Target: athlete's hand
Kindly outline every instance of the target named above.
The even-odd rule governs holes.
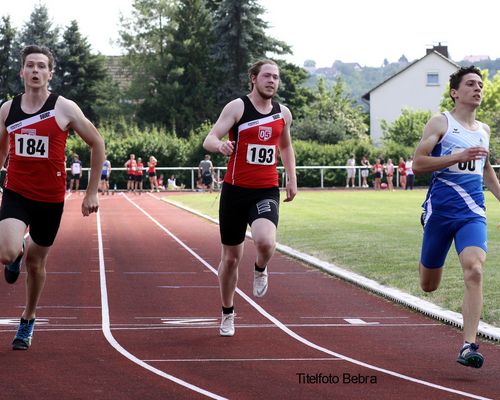
[[[222,154],[226,156],[230,156],[233,153],[234,149],[235,142],[233,141],[221,141],[221,143],[219,146],[218,151]]]
[[[466,149],[458,154],[459,162],[465,162],[473,160],[478,160],[488,156],[489,153],[487,148],[482,147],[472,147]]]
[[[296,181],[290,179],[286,186],[286,197],[284,200],[284,202],[289,202],[293,200],[297,193],[297,186]]]
[[[97,212],[99,207],[99,199],[97,195],[98,194],[85,194],[85,196],[82,202],[82,212],[83,216],[88,216],[92,213]]]

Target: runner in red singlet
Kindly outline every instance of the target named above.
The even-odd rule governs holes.
[[[124,165],[125,168],[127,168],[127,178],[128,176],[127,185],[127,190],[130,191],[135,189],[136,176],[135,178],[137,167],[137,162],[135,159],[135,155],[130,153],[130,157]]]
[[[88,186],[82,202],[82,213],[85,217],[99,209],[98,188],[101,169],[104,159],[104,142],[97,130],[74,102],[48,91],[48,86],[52,76],[54,58],[48,48],[32,45],[23,49],[21,56],[22,64],[21,73],[25,92],[2,104],[0,108],[0,165],[4,165],[5,159],[9,156],[5,185],[0,212],[0,260],[5,266],[5,277],[8,283],[14,283],[19,276],[24,252],[27,266],[27,301],[13,344],[13,349],[25,350],[30,347],[34,326],[36,309],[45,281],[47,256],[57,234],[63,210],[66,188],[65,149],[69,128],[73,129],[91,148],[91,168]],[[31,239],[26,251],[23,239],[28,226]]]
[[[204,142],[204,148],[211,152],[219,152],[230,157],[221,192],[219,214],[222,249],[222,256],[218,271],[223,311],[220,332],[222,336],[234,336],[234,298],[238,277],[238,266],[243,253],[246,228],[249,224],[258,255],[255,264],[253,294],[257,297],[265,296],[268,286],[268,263],[274,253],[276,242],[276,231],[278,223],[279,193],[277,166],[279,154],[287,173],[286,196],[285,201],[292,201],[297,192],[295,165],[295,157],[290,134],[292,116],[288,108],[272,100],[277,91],[279,83],[279,69],[276,63],[270,60],[262,60],[255,63],[248,72],[252,87],[251,93],[227,104]],[[221,140],[228,134],[230,140]]]

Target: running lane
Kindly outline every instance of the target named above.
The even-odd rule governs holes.
[[[500,366],[499,347],[485,343],[481,344],[488,361],[482,371],[465,368],[455,362],[457,346],[460,342],[460,332],[414,313],[278,254],[272,261],[270,290],[264,299],[251,298],[253,246],[248,243],[240,270],[240,288],[246,300],[237,295],[235,306],[237,314],[236,335],[232,338],[220,338],[218,332],[220,303],[215,270],[219,260],[220,250],[217,226],[162,202],[150,195],[124,197],[126,204],[117,206],[113,211],[127,216],[128,229],[123,229],[124,222],[106,211],[102,223],[104,236],[116,237],[116,230],[121,230],[120,249],[111,252],[113,262],[128,267],[122,274],[114,274],[108,286],[116,289],[116,297],[110,294],[110,307],[127,292],[126,304],[116,303],[111,319],[124,324],[142,320],[151,324],[142,330],[113,331],[118,341],[133,354],[159,369],[224,397],[233,398],[274,398],[284,396],[291,398],[328,398],[334,393],[341,398],[392,398],[396,397],[419,398],[495,398],[498,388],[494,371]],[[132,264],[129,259],[148,260]],[[144,308],[144,302],[148,303],[149,310]],[[139,298],[132,293],[141,293]]]

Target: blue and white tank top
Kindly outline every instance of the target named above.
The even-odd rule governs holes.
[[[433,172],[430,186],[423,206],[426,212],[425,221],[433,213],[451,218],[461,219],[481,216],[485,218],[485,211],[483,187],[483,172],[486,161],[486,156],[481,159],[455,164],[443,169]],[[431,155],[437,157],[454,154],[470,147],[480,147],[489,148],[489,136],[481,124],[478,130],[472,131],[465,128],[448,112],[444,112],[448,123],[448,128],[442,139],[434,148]]]

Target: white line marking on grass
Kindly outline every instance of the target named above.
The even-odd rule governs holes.
[[[107,341],[122,355],[143,368],[151,372],[180,385],[188,389],[211,398],[221,400],[226,399],[223,397],[198,387],[154,367],[141,360],[122,347],[115,339],[111,332],[110,323],[109,309],[107,288],[102,237],[100,212],[97,212],[97,225],[99,260],[102,312],[102,330]]]
[[[236,292],[262,315],[284,332],[301,343],[319,351],[344,360],[353,364],[398,378],[418,384],[447,392],[461,395],[470,398],[485,400],[491,400],[491,399],[481,396],[451,388],[429,382],[422,380],[390,370],[379,367],[338,353],[316,344],[301,336],[290,329],[283,323],[264,309],[245,293],[237,287]],[[149,219],[173,239],[214,274],[217,275],[217,270],[196,253],[141,207],[127,198],[127,200],[143,213]]]

